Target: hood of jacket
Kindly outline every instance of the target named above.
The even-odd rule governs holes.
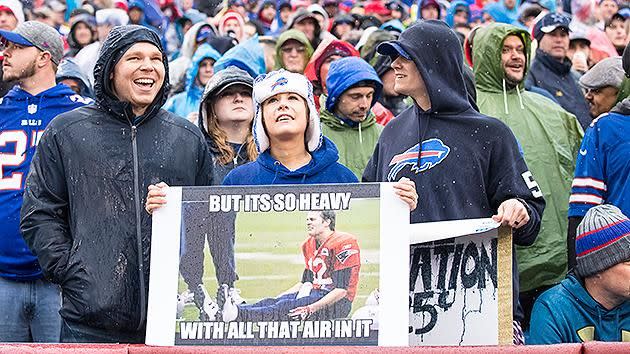
[[[245,71],[235,66],[230,66],[216,73],[213,76],[206,85],[205,89],[201,97],[201,102],[199,110],[199,115],[198,124],[207,141],[211,141],[211,138],[207,131],[206,125],[208,117],[207,113],[215,101],[214,97],[219,91],[228,86],[236,84],[242,84],[253,88],[253,78]]]
[[[490,3],[486,3],[483,8],[483,11],[489,14],[496,22],[503,23],[511,24],[518,20],[520,0],[516,0],[516,3],[514,9],[508,9],[505,5],[504,1],[494,2]]]
[[[296,170],[292,171],[288,169],[271,156],[269,149],[260,154],[256,162],[264,167],[269,174],[274,174],[274,184],[280,184],[284,181],[293,180],[300,180],[304,183],[308,183],[309,179],[316,175],[338,161],[339,157],[338,151],[334,143],[327,138],[323,137],[320,147],[311,153],[312,159],[307,165],[303,166]]]
[[[2,2],[2,6],[5,6],[9,8],[14,15],[17,21],[17,25],[18,25],[25,21],[25,17],[22,2],[18,0],[5,0],[3,1]]]
[[[618,113],[623,115],[630,116],[630,97],[628,97],[623,100],[615,105],[611,111],[611,112],[616,113]]]
[[[264,25],[268,27],[273,23],[273,18],[270,22],[262,17],[262,13],[267,7],[271,6],[275,9],[277,9],[277,6],[275,1],[271,0],[267,0],[260,2],[260,3],[256,12],[256,19],[257,19]]]
[[[191,59],[195,52],[196,40],[197,34],[202,27],[207,26],[211,26],[205,22],[200,22],[193,25],[186,33],[183,40],[180,51],[180,57],[185,57]]]
[[[284,64],[282,60],[282,45],[289,40],[295,40],[304,45],[306,49],[307,61],[308,62],[313,54],[313,48],[310,43],[310,42],[304,33],[298,30],[294,29],[290,29],[290,30],[283,32],[279,37],[276,44],[276,48],[275,53],[276,56],[275,61],[275,69],[284,68]]]
[[[496,2],[490,2],[485,4],[483,8],[483,12],[486,13],[493,18],[495,22],[502,23],[508,23],[508,24],[513,22],[508,14],[506,14],[504,5],[500,3]]]
[[[157,31],[163,31],[167,24],[167,20],[160,6],[157,1],[147,0],[134,0],[129,3],[128,8],[137,7],[141,9],[143,13],[143,16],[140,22],[146,25],[154,27]]]
[[[333,39],[327,42],[322,42],[320,46],[317,48],[305,70],[304,74],[311,82],[316,81],[321,82],[322,78],[320,78],[320,69],[324,61],[329,57],[333,55],[339,55],[343,57],[354,56],[359,57],[360,54],[349,42]]]
[[[581,305],[580,307],[591,315],[593,320],[600,323],[604,320],[612,321],[619,320],[618,315],[623,309],[624,305],[623,304],[611,310],[606,309],[593,299],[593,297],[588,293],[583,284],[574,274],[569,274],[566,279],[561,282],[561,284],[569,293],[573,295],[576,301]]]
[[[368,37],[364,45],[360,49],[360,53],[362,58],[367,62],[372,63],[374,58],[376,55],[376,49],[380,43],[388,41],[396,40],[399,35],[382,29],[380,29],[371,33]]]
[[[417,18],[422,20],[422,16],[421,11],[424,7],[430,6],[434,6],[437,8],[438,14],[438,18],[442,18],[442,8],[437,0],[418,0],[417,3]]]
[[[616,104],[623,102],[626,98],[630,97],[630,78],[624,76],[624,77],[619,88],[618,95],[617,94]]]
[[[375,124],[376,124],[376,117],[374,113],[370,110],[365,120],[353,126],[346,123],[332,112],[324,108],[326,105],[327,98],[326,95],[321,95],[319,99],[320,99],[320,107],[322,107],[320,111],[320,118],[322,123],[328,127],[334,130],[354,130],[365,129]]]
[[[78,80],[80,84],[81,88],[81,92],[79,94],[82,96],[93,98],[94,97],[91,85],[90,85],[89,80],[85,75],[73,58],[64,58],[58,67],[56,75],[56,82],[58,83],[65,79],[71,79]]]
[[[95,81],[94,90],[97,106],[103,110],[113,115],[118,119],[131,122],[135,120],[135,125],[146,119],[152,118],[160,109],[166,101],[166,93],[169,89],[168,61],[161,44],[160,38],[156,32],[146,27],[134,25],[127,25],[113,28],[102,45],[94,70]],[[155,45],[162,53],[162,60],[165,68],[164,81],[154,100],[141,117],[134,117],[131,107],[129,102],[120,101],[114,94],[111,85],[110,77],[116,64],[128,49],[135,44],[141,42],[145,42]]]
[[[222,70],[229,66],[235,66],[248,72],[252,78],[256,78],[257,76],[266,72],[266,68],[263,51],[261,45],[260,45],[258,36],[254,36],[246,41],[230,49],[215,63],[214,68],[215,72]]]
[[[493,23],[476,31],[472,55],[474,64],[473,69],[475,76],[476,86],[479,91],[495,93],[501,93],[504,89],[505,72],[501,64],[502,47],[505,39],[510,35],[514,35],[520,38],[524,45],[526,58],[523,79],[526,75],[530,67],[530,56],[531,40],[528,32],[511,25],[497,23]],[[524,90],[524,79],[518,85],[519,90]]]
[[[400,46],[411,58],[414,62],[425,83],[432,107],[424,113],[431,114],[457,114],[472,108],[469,102],[463,70],[463,58],[462,47],[457,36],[444,22],[437,20],[428,20],[419,22],[410,27],[395,41],[382,43],[378,49],[379,53],[383,54],[391,48],[393,44]],[[443,73],[441,76],[433,73]],[[450,69],[449,73],[443,72]]]
[[[383,85],[375,70],[363,59],[356,57],[345,57],[337,60],[331,63],[326,82],[326,86],[328,90],[328,97],[325,108],[330,112],[334,112],[335,107],[343,93],[356,84],[362,81],[370,81],[374,86],[374,92],[370,107],[372,107],[378,100],[382,92]]]
[[[382,24],[379,28],[380,30],[384,30],[390,32],[401,33],[404,31],[405,27],[403,23],[398,19],[392,19]]]
[[[71,48],[79,49],[83,47],[83,45],[78,44],[75,37],[76,28],[80,22],[86,24],[92,33],[92,41],[91,43],[95,41],[96,27],[96,19],[94,16],[87,14],[81,14],[74,17],[71,26],[69,35],[67,36],[68,44]]]
[[[58,84],[36,95],[32,95],[18,86],[19,85],[15,85],[2,99],[3,101],[10,100],[14,103],[19,105],[27,103],[34,98],[39,98],[40,100],[61,98],[62,97],[66,97],[76,95],[76,93],[67,86],[62,84]]]
[[[320,27],[320,23],[310,10],[303,7],[298,9],[293,13],[289,19],[286,24],[286,29],[292,29],[295,24],[305,19],[310,17],[315,19],[315,31],[314,35],[316,39],[319,37],[323,29]]]
[[[451,3],[451,5],[447,11],[444,21],[448,24],[449,27],[453,27],[454,23],[454,16],[457,10],[460,8],[464,7],[469,14],[470,16],[470,9],[469,4],[465,1],[455,1]]]
[[[199,69],[199,64],[205,59],[212,59],[216,62],[221,58],[221,54],[209,45],[209,44],[205,43],[199,46],[192,58],[192,64],[187,71],[186,76],[186,89],[187,91],[191,90],[194,86],[198,86],[195,84]],[[199,89],[202,91],[202,88]]]
[[[356,22],[355,18],[348,14],[339,14],[334,18],[330,29],[330,33],[335,33],[336,28],[339,24],[346,23],[351,25],[353,29],[356,27]]]

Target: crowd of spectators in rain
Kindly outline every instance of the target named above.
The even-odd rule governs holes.
[[[395,182],[398,195],[410,208],[412,223],[486,217],[513,228],[514,344],[543,344],[591,341],[630,341],[630,2],[619,0],[392,0],[210,0],[0,0],[0,205],[0,342],[145,342],[152,210],[163,206],[167,185],[239,185]],[[216,259],[218,285],[234,290],[237,271],[233,258]],[[183,274],[204,321],[200,274]],[[234,241],[208,238],[211,254],[217,258],[216,246],[233,250]],[[201,255],[205,235],[189,244]],[[422,151],[445,150],[429,163]]]

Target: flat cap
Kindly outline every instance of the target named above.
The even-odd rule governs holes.
[[[609,57],[599,62],[583,75],[579,80],[579,84],[586,89],[595,89],[610,86],[618,88],[620,87],[625,75],[622,65],[622,57]]]

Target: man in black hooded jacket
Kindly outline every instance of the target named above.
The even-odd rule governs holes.
[[[536,239],[545,202],[521,154],[516,140],[510,129],[499,120],[478,113],[470,103],[464,80],[462,48],[455,33],[442,21],[431,20],[418,22],[402,33],[398,40],[382,43],[377,49],[379,53],[392,57],[395,76],[395,90],[414,99],[415,104],[404,111],[389,123],[382,132],[372,157],[363,173],[363,182],[385,181],[390,182],[406,177],[414,181],[418,192],[418,206],[411,214],[411,223],[489,217],[513,228],[513,243],[520,245],[531,245]],[[514,320],[519,321],[523,317],[518,305],[518,271],[515,257],[513,263],[513,302]],[[522,342],[522,332],[515,330],[515,343]]]
[[[62,287],[63,303],[60,312],[63,319],[61,338],[62,342],[119,342],[144,343],[148,289],[151,225],[150,217],[143,209],[143,199],[150,184],[164,181],[170,185],[212,185],[212,164],[205,140],[198,128],[161,108],[169,85],[167,63],[158,34],[147,28],[133,25],[117,27],[110,32],[101,49],[95,69],[95,89],[96,103],[58,116],[47,128],[41,139],[27,180],[21,218],[21,229],[28,245],[38,257],[45,276]]]

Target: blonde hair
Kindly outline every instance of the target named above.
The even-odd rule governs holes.
[[[209,105],[207,108],[206,128],[219,152],[218,160],[221,165],[226,165],[235,159],[237,154],[227,140],[227,135],[219,125],[218,123],[218,119],[214,111],[214,105]],[[249,124],[248,133],[244,142],[243,143],[245,149],[246,149],[248,161],[254,161],[258,155],[252,132],[252,124]]]

